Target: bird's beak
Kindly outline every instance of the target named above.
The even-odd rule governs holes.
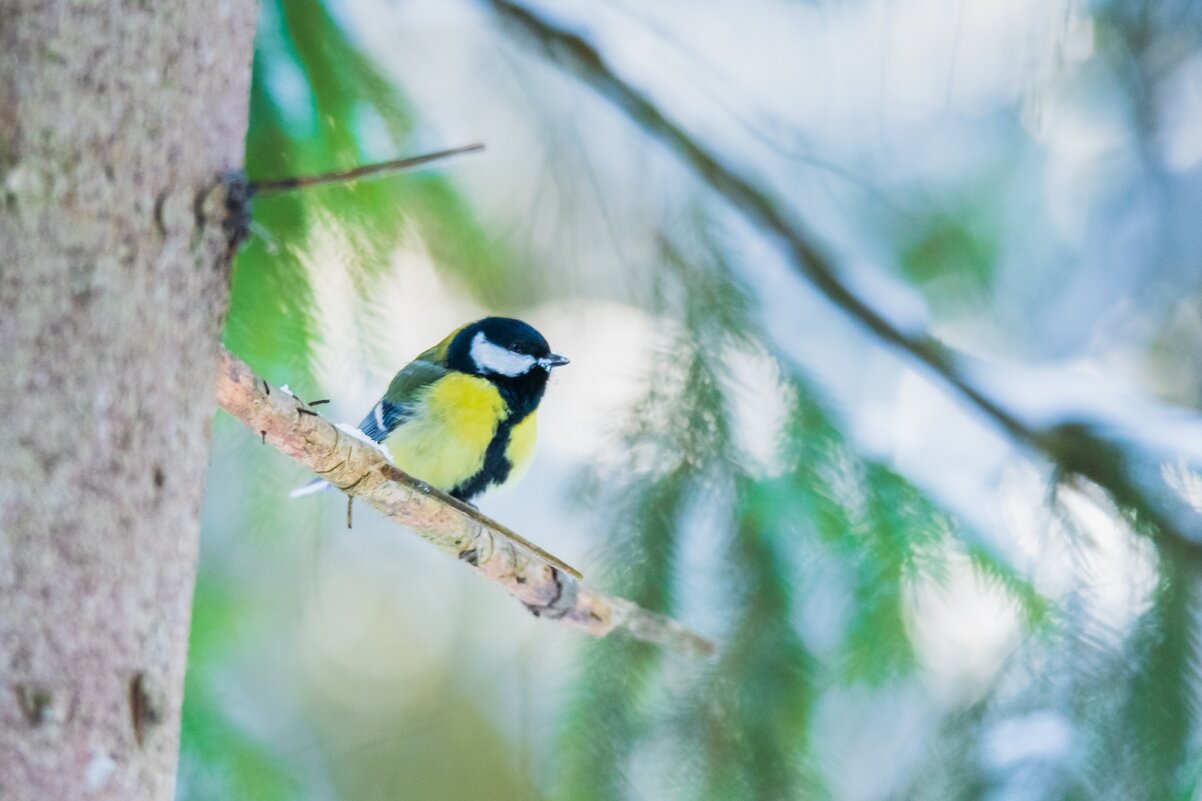
[[[552,353],[539,359],[539,365],[548,370],[569,364],[569,359],[559,354]]]

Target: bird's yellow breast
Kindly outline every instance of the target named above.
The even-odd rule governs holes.
[[[398,468],[446,492],[479,472],[483,465],[485,454],[500,421],[507,413],[505,402],[494,385],[485,379],[470,375],[452,373],[432,383],[414,406],[416,414],[397,428],[384,442]]]
[[[512,465],[512,469],[506,483],[520,479],[529,467],[533,455],[537,432],[537,425],[536,414],[531,412],[526,418],[512,428],[507,449],[506,456]]]

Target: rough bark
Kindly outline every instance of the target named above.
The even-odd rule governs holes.
[[[233,355],[223,351],[216,377],[218,405],[249,427],[263,442],[284,452],[348,494],[362,500],[462,562],[519,600],[536,616],[561,622],[598,637],[620,630],[639,639],[693,655],[711,653],[712,644],[679,623],[602,592],[583,581],[561,561],[468,506],[395,468],[373,445],[333,426],[296,398],[270,386]]]
[[[229,256],[222,188],[213,177],[242,163],[255,9],[249,0],[213,3],[38,0],[8,0],[0,11],[0,467],[0,799],[16,801],[171,799],[176,769],[181,696],[212,396],[212,369],[227,299]]]

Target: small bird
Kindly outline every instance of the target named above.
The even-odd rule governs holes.
[[[398,468],[469,504],[486,490],[500,487],[520,477],[532,457],[536,434],[536,413],[552,370],[570,361],[552,351],[543,336],[531,326],[514,318],[488,317],[459,328],[408,364],[394,377],[384,395],[358,426],[363,435],[385,448]],[[291,493],[294,497],[325,489],[325,481],[318,480]]]

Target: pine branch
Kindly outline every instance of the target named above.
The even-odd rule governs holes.
[[[871,306],[844,282],[835,264],[802,223],[791,216],[788,204],[724,163],[656,105],[647,95],[623,79],[586,39],[543,18],[540,14],[509,0],[485,0],[500,18],[518,34],[544,51],[547,57],[584,82],[623,112],[652,137],[664,144],[693,174],[764,234],[781,244],[792,268],[841,310],[887,345],[900,350],[938,375],[946,385],[1018,441],[1047,458],[1067,476],[1079,475],[1102,487],[1121,508],[1133,513],[1138,521],[1151,524],[1156,545],[1194,563],[1202,563],[1202,517],[1169,491],[1149,491],[1146,477],[1157,473],[1157,469],[1091,424],[1066,422],[1040,427],[1011,410],[970,378],[965,367],[972,361],[926,333],[903,330]]]
[[[536,616],[557,620],[599,638],[619,629],[636,638],[691,655],[712,654],[713,644],[675,621],[641,608],[629,601],[606,595],[570,574],[571,568],[472,508],[395,468],[374,447],[339,430],[291,395],[271,388],[245,364],[223,348],[219,359],[216,390],[219,405],[265,441],[307,467],[349,495],[362,500],[461,561],[523,603]]]

